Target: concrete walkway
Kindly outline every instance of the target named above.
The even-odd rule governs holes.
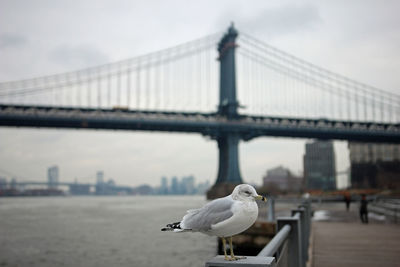
[[[350,212],[344,212],[334,211],[333,220],[317,221],[313,221],[312,248],[312,259],[311,266],[316,267],[361,266],[370,267],[374,266],[385,267],[392,266],[400,267],[400,225],[388,224],[370,219],[370,224],[360,224],[356,211]]]

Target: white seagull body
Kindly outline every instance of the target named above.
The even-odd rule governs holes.
[[[256,191],[252,186],[245,184],[236,186],[231,195],[211,201],[199,209],[188,210],[187,213],[180,222],[169,224],[161,231],[188,232],[200,232],[209,235],[217,236],[222,238],[226,260],[235,260],[239,258],[234,257],[232,249],[232,236],[242,232],[249,228],[256,220],[258,216],[258,207],[255,201],[257,199],[266,201],[266,198],[258,195]],[[229,238],[231,251],[231,258],[228,258],[225,251],[225,237]]]

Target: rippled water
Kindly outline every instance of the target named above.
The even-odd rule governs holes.
[[[132,196],[120,197],[96,197],[56,197],[34,198],[0,198],[0,266],[102,266],[204,266],[205,261],[216,254],[216,238],[196,233],[168,233],[159,231],[165,224],[179,220],[187,209],[199,207],[207,201],[201,196],[163,197],[159,196],[143,197]]]

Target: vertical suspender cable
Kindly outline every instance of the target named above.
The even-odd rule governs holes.
[[[128,109],[130,109],[131,95],[131,66],[129,66],[127,70],[126,88],[127,94],[127,104],[126,104]]]
[[[249,81],[249,93],[251,97],[251,103],[250,101],[251,111],[253,113],[255,113],[256,109],[255,107],[255,103],[254,99],[256,98],[255,93],[254,82],[254,61],[252,60],[251,59],[250,64],[249,71],[250,69]]]
[[[303,103],[304,117],[307,117],[309,108],[307,107],[310,106],[307,102],[308,102],[312,99],[308,98],[308,87],[309,71],[306,71],[305,74],[305,82],[304,82],[302,87],[303,99]]]
[[[156,61],[156,63],[154,65],[154,102],[154,106],[156,110],[159,106],[160,100],[160,95],[161,93],[159,89],[159,78],[160,80],[159,66]]]
[[[140,78],[141,68],[141,63],[139,60],[137,64],[136,75],[136,107],[138,111],[140,108],[140,92],[141,82]]]
[[[117,105],[120,106],[121,106],[121,65],[120,63],[118,67],[117,80]]]
[[[330,83],[328,83],[331,88],[329,91],[329,93],[328,97],[330,102],[331,111],[329,112],[331,112],[330,117],[331,119],[335,119],[335,113],[334,98],[335,94],[333,92],[334,88],[332,85],[331,87],[332,83],[332,82],[327,81]]]
[[[374,95],[376,93],[374,93],[371,91],[370,95],[371,93],[372,105],[372,120],[375,121],[375,105],[376,99]]]
[[[26,96],[29,94],[22,94],[21,99],[22,97],[22,103],[24,104],[28,104],[24,101],[30,98]],[[37,88],[38,84],[37,86],[38,82],[36,77],[33,81],[33,88]]]
[[[351,96],[349,88],[348,87],[346,92],[347,94],[347,116],[348,120],[351,120]]]
[[[200,111],[201,111],[202,101],[202,62],[201,58],[202,52],[199,48],[198,50],[198,53],[196,54],[197,62],[196,67],[198,71],[195,72],[195,74],[197,78],[196,87],[198,92],[197,93],[197,110]]]
[[[385,114],[384,110],[385,112],[384,99],[384,94],[381,93],[381,122],[384,122],[385,118]]]
[[[167,109],[168,111],[169,103],[169,93],[170,95],[169,88],[169,83],[170,75],[171,75],[169,71],[169,58],[167,53],[166,58],[164,65],[164,72],[163,83],[164,99],[165,103],[164,104],[164,109]]]
[[[395,104],[394,99],[393,97],[389,97],[388,100],[389,100],[389,104],[390,108],[389,109],[389,122],[395,122],[395,117],[392,115],[396,114]]]
[[[208,110],[211,106],[210,101],[211,80],[210,74],[211,62],[211,54],[209,49],[207,50],[206,51],[206,106]]]
[[[111,108],[111,65],[108,65],[107,76],[107,92],[108,108]]]
[[[356,120],[359,120],[359,100],[357,92],[357,90],[354,90],[354,96],[355,108],[356,108],[355,112],[356,116]]]
[[[367,97],[367,93],[365,89],[363,88],[361,89],[362,93],[362,97],[364,101],[363,106],[364,104],[364,121],[368,121],[368,111],[367,107],[368,109]]]
[[[342,104],[342,100],[344,96],[344,91],[342,91],[342,88],[338,80],[335,80],[336,86],[337,84],[338,92],[337,102],[336,104],[338,107],[339,114],[338,115],[340,120],[343,120],[343,108],[344,108]]]
[[[80,107],[81,105],[81,99],[82,89],[81,72],[76,72],[77,87],[77,91],[78,91],[76,96],[77,98],[77,106]]]
[[[59,79],[59,75],[56,75],[55,78],[55,83],[53,85],[54,101],[54,106],[56,106],[58,101],[57,87],[59,84],[60,83]]]
[[[101,75],[100,68],[98,68],[97,71],[97,92],[98,100],[97,98],[98,102],[98,107],[100,110],[101,106]]]
[[[88,101],[87,106],[90,107],[91,105],[91,81],[92,83],[91,72],[89,68],[88,70],[88,79],[87,83],[88,81],[87,97],[87,103]]]
[[[145,108],[147,109],[149,108],[150,98],[150,71],[151,69],[150,64],[150,60],[151,59],[147,58],[146,70],[145,78],[146,76],[145,84],[144,89],[145,87]]]
[[[67,74],[67,85],[66,83],[67,88],[66,88],[68,93],[67,96],[67,104],[68,106],[72,106],[73,100],[73,85],[72,76],[71,78],[72,73],[68,73],[70,74]]]
[[[176,96],[178,95],[182,97],[177,98],[173,98],[172,105],[175,109],[174,110],[176,111],[178,106],[181,102],[182,98],[185,98],[184,92],[182,92],[185,82],[185,78],[184,74],[182,70],[184,69],[184,61],[185,60],[181,59],[176,63],[176,67],[173,68],[173,75],[174,79],[170,82],[172,83],[171,89],[172,95]],[[173,82],[176,81],[175,83]]]

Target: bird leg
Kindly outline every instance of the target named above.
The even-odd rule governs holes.
[[[247,257],[242,256],[240,257],[234,256],[233,249],[232,241],[232,237],[229,237],[230,254],[231,258],[230,257],[231,262],[233,260],[245,259]],[[225,258],[226,260],[226,257]]]
[[[227,256],[226,249],[226,241],[224,237],[221,237],[222,241],[224,254],[225,258],[224,259],[229,261],[231,259]]]

